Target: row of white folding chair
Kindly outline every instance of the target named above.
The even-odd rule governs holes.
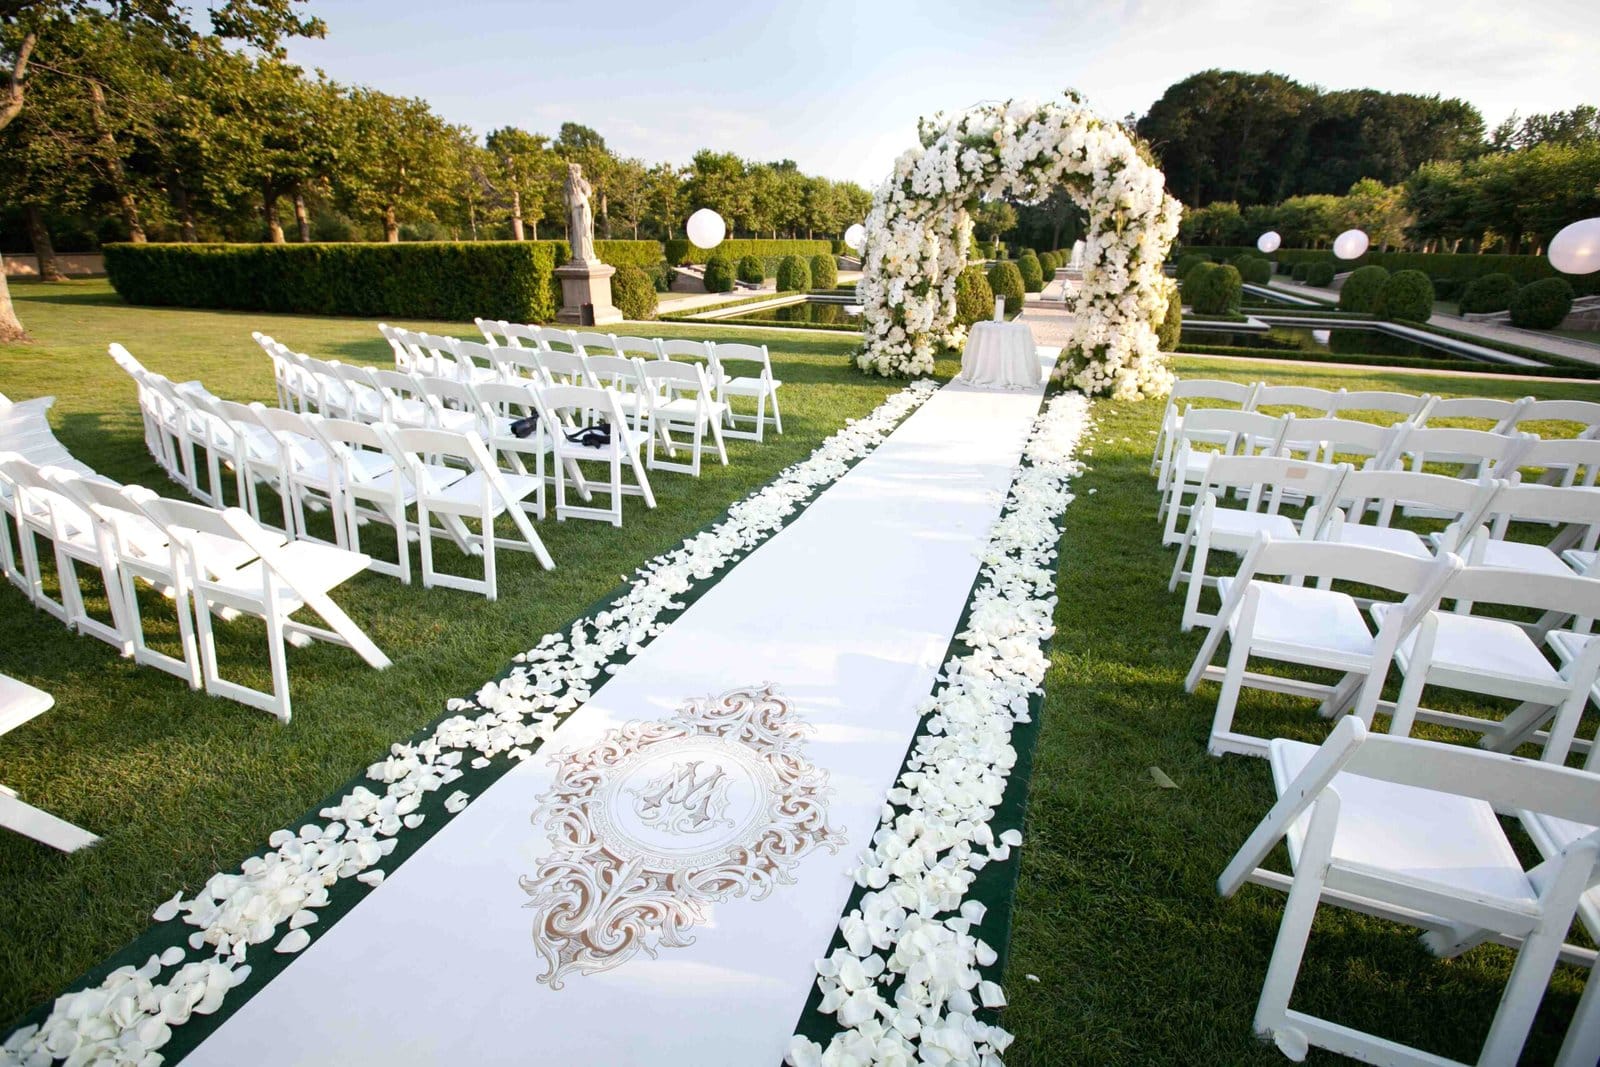
[[[80,632],[108,642],[125,656],[181,677],[191,686],[268,711],[287,723],[291,712],[285,644],[323,640],[349,646],[374,668],[388,667],[390,661],[327,595],[333,588],[367,568],[368,557],[331,546],[286,541],[236,508],[222,510],[163,498],[139,486],[122,487],[59,470],[37,468],[16,456],[0,458],[0,476],[13,490],[12,515],[22,533],[25,579],[33,603]],[[221,677],[210,615],[227,618],[245,614],[262,619],[267,627],[272,690],[260,691]],[[179,655],[175,657],[147,645],[136,582],[143,581],[172,599],[179,626]],[[99,570],[109,607],[110,622],[92,617],[85,607],[77,568],[81,563]],[[62,599],[53,602],[45,592],[36,546],[40,538],[51,543]],[[315,612],[331,629],[309,626],[290,617],[304,606]]]
[[[648,339],[478,319],[477,324],[492,349],[504,340],[506,348],[532,348],[561,355],[635,357],[702,364],[715,391],[714,402],[720,405],[726,436],[762,442],[766,426],[772,426],[777,433],[783,433],[778,394],[783,383],[773,375],[770,354],[765,345],[705,342],[676,339]],[[755,401],[756,409],[752,414],[735,410],[734,397]]]
[[[0,784],[0,827],[20,833],[50,847],[66,852],[72,852],[98,843],[99,838],[88,831],[25,802],[12,790]],[[0,736],[20,726],[54,707],[54,699],[49,693],[4,674],[0,674]]]

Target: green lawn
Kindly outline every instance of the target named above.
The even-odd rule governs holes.
[[[732,446],[733,464],[695,479],[660,473],[654,513],[631,498],[622,530],[592,523],[540,524],[559,569],[544,574],[525,555],[503,554],[501,601],[363,575],[338,597],[396,663],[376,673],[343,648],[292,650],[295,719],[288,727],[242,706],[192,693],[170,676],[129,665],[100,642],[71,636],[0,582],[0,669],[53,692],[57,708],[0,740],[0,780],[33,801],[104,836],[101,846],[66,858],[12,834],[0,834],[0,1019],[36,1005],[143,929],[154,904],[237,862],[401,738],[503,668],[511,657],[609,591],[623,573],[678,541],[896,387],[847,365],[848,338],[762,331],[785,385],[785,437]],[[1067,515],[1057,623],[1006,983],[1013,1063],[1280,1063],[1252,1039],[1249,1022],[1282,902],[1268,891],[1249,887],[1233,902],[1216,898],[1214,878],[1272,798],[1264,762],[1204,754],[1214,686],[1190,698],[1180,687],[1200,634],[1178,636],[1179,601],[1164,591],[1171,555],[1160,548],[1153,485],[1145,469],[1160,403],[1098,403],[1091,466]],[[225,397],[271,399],[270,365],[247,336],[257,328],[320,357],[387,362],[389,353],[369,321],[125,308],[101,281],[12,288],[36,344],[0,348],[0,390],[15,399],[55,394],[54,427],[74,453],[108,475],[176,493],[146,454],[131,384],[103,353],[113,339],[175,381],[197,376]],[[1331,913],[1318,922],[1299,1004],[1458,1056],[1471,1056],[1499,994],[1509,954],[1481,948],[1450,964],[1431,960],[1405,929]],[[1188,375],[1497,395],[1596,396],[1597,387],[1185,358],[1178,369]],[[1247,691],[1238,726],[1317,740],[1323,729],[1302,703]],[[1529,1059],[1548,1061],[1581,982],[1563,972]],[[262,674],[260,649],[246,630],[223,648],[234,668]],[[663,335],[728,337],[728,329],[653,327]],[[1157,789],[1146,769],[1160,765],[1181,788]],[[460,324],[415,324],[444,332],[471,333]]]

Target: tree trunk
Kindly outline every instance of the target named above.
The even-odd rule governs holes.
[[[308,211],[302,191],[296,189],[293,196],[293,207],[301,243],[310,243],[312,239],[311,228]]]
[[[638,231],[639,227],[637,222],[635,222],[632,227],[633,237],[632,239],[636,241],[639,239],[638,235]]]
[[[469,203],[469,224],[472,241],[476,242],[478,238],[475,203]]]
[[[196,224],[188,194],[180,179],[175,178],[172,184],[172,198],[180,219],[182,240],[186,242],[196,242],[198,238]]]
[[[511,221],[513,240],[521,242],[525,239],[524,224],[522,214],[522,207],[520,191],[513,188],[511,206]]]
[[[11,299],[4,269],[3,256],[0,256],[0,342],[24,342],[30,340],[17,316]]]
[[[605,239],[610,239],[612,236],[610,226],[607,195],[603,189],[599,196],[599,210],[602,226],[602,232]]]
[[[538,233],[538,223],[536,219],[535,221],[531,223],[531,240],[536,242],[539,240]]]
[[[105,97],[103,87],[96,81],[90,80],[91,116],[98,140],[105,153],[107,176],[129,233],[131,243],[145,243],[147,239],[138,210],[137,202],[128,186],[126,175],[119,155],[115,137],[107,124],[105,116]]]
[[[279,194],[271,182],[263,182],[262,186],[263,204],[263,218],[267,231],[269,241],[274,244],[285,244],[285,236],[278,213],[277,204]]]
[[[38,260],[39,276],[42,281],[65,281],[67,276],[60,269],[49,231],[45,223],[43,213],[37,204],[28,203],[24,209],[26,223],[33,248]]]
[[[388,243],[399,243],[399,226],[397,220],[396,209],[394,204],[385,206],[383,220],[385,239]]]

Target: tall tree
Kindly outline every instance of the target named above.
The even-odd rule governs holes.
[[[512,238],[519,241],[524,240],[529,226],[536,241],[538,222],[543,218],[548,185],[552,176],[551,165],[553,159],[548,138],[509,126],[491,132],[486,139],[486,145],[496,164],[489,179],[503,200],[509,215]]]

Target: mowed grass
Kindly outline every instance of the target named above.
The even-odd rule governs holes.
[[[364,574],[336,590],[335,597],[395,663],[375,672],[347,649],[328,645],[289,650],[294,719],[287,725],[242,705],[191,691],[177,678],[121,659],[104,643],[74,635],[29,604],[12,584],[0,581],[0,670],[54,694],[55,708],[0,739],[0,780],[28,801],[101,835],[100,845],[67,857],[10,832],[0,832],[0,1021],[37,1005],[142,930],[154,905],[182,888],[191,892],[216,870],[227,870],[403,738],[505,668],[512,656],[584,612],[642,563],[718,518],[729,505],[807,454],[848,419],[864,415],[903,384],[860,374],[849,362],[850,339],[809,334],[662,326],[637,327],[653,335],[749,340],[769,344],[782,393],[785,433],[761,443],[729,442],[730,466],[708,462],[700,479],[664,471],[652,476],[658,509],[627,497],[624,526],[548,519],[536,525],[558,566],[545,573],[527,553],[500,551],[500,600]],[[275,402],[270,363],[249,335],[259,329],[299,350],[336,360],[391,364],[391,351],[368,320],[130,308],[102,281],[15,285],[11,291],[35,343],[0,347],[0,391],[15,400],[53,394],[52,427],[73,454],[107,476],[182,497],[146,452],[133,383],[106,355],[107,343],[118,340],[151,369],[176,381],[198,378],[224,398]],[[235,622],[219,626],[224,673],[263,688],[268,684],[263,629]],[[170,608],[152,594],[143,601],[156,639],[176,636]],[[441,567],[480,574],[448,541],[436,541]],[[364,546],[392,558],[394,540],[370,525]],[[471,323],[405,323],[438,332],[473,337]]]
[[[1096,403],[1088,464],[1066,517],[1055,636],[1033,776],[1005,990],[1011,1001],[1003,1022],[1018,1034],[1008,1064],[1274,1064],[1285,1059],[1253,1037],[1251,1021],[1282,911],[1282,894],[1250,885],[1229,901],[1216,894],[1215,878],[1275,799],[1266,761],[1237,756],[1213,759],[1205,749],[1218,686],[1209,682],[1187,696],[1182,683],[1204,631],[1180,634],[1181,596],[1165,589],[1176,550],[1162,549],[1149,458],[1163,402]],[[1508,974],[1512,953],[1491,945],[1446,962],[1428,955],[1413,929],[1324,908],[1316,922],[1293,1006],[1470,1062],[1475,1060]],[[1600,388],[1503,379],[1443,377],[1185,357],[1176,366],[1183,376],[1460,394],[1600,398]],[[1235,723],[1242,732],[1320,742],[1329,729],[1308,701],[1246,688]],[[1583,985],[1580,972],[1562,966],[1541,1011],[1523,1063],[1552,1061]],[[1464,710],[1474,702],[1429,688],[1428,706]],[[1466,733],[1424,728],[1421,734],[1470,743]],[[1160,766],[1180,788],[1162,789],[1148,772]],[[1268,865],[1289,871],[1281,847]],[[1310,1062],[1349,1062],[1314,1051]]]

